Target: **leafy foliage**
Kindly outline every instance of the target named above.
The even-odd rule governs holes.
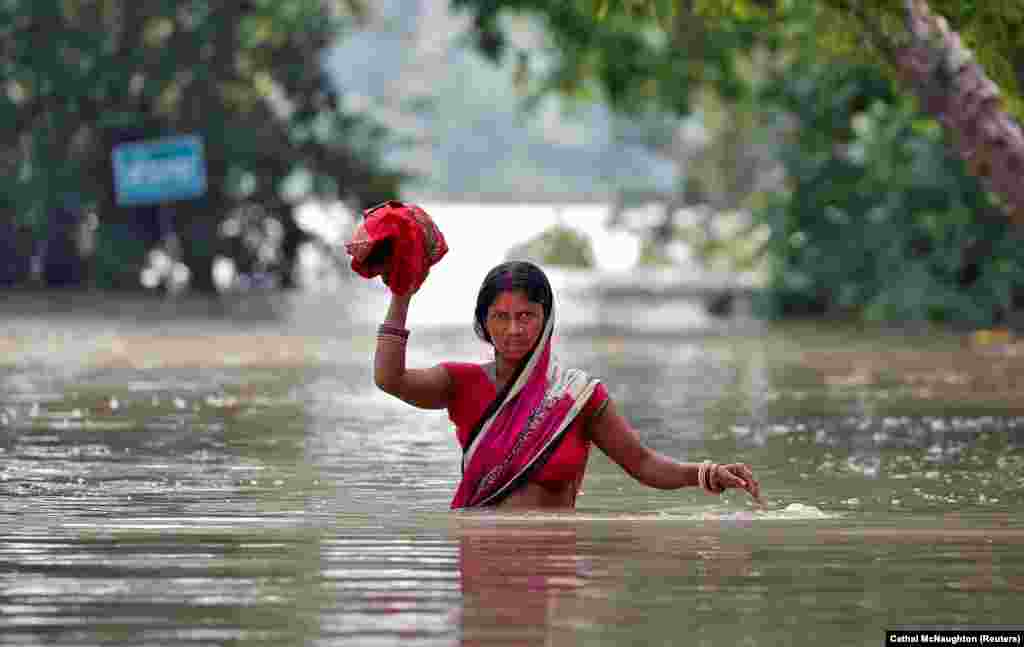
[[[323,51],[341,33],[356,26],[356,17],[347,5],[319,0],[249,0],[245,2],[98,0],[6,0],[0,4],[0,74],[5,92],[0,92],[0,146],[4,177],[9,178],[0,205],[0,217],[31,228],[37,237],[46,237],[55,205],[71,194],[98,217],[100,230],[121,223],[133,231],[99,236],[105,242],[137,237],[143,251],[114,242],[98,245],[96,263],[121,275],[107,280],[111,286],[137,276],[147,248],[157,243],[163,233],[159,220],[167,214],[155,208],[127,209],[115,205],[110,152],[116,143],[180,133],[200,134],[204,142],[209,191],[205,198],[174,204],[174,226],[197,288],[212,290],[211,263],[224,246],[219,236],[220,224],[236,210],[257,206],[283,226],[282,254],[292,260],[304,235],[291,217],[291,202],[305,194],[334,195],[366,204],[394,195],[400,175],[384,169],[379,158],[388,134],[368,119],[345,113],[339,106],[339,93],[326,79],[319,63]],[[280,267],[286,285],[291,275],[288,262]],[[301,186],[299,193],[285,194],[288,187]]]
[[[510,47],[500,19],[503,14],[529,13],[540,17],[551,34],[554,53],[559,60],[548,84],[558,78],[568,87],[579,86],[586,77],[601,83],[611,104],[619,104],[632,88],[640,89],[638,95],[659,96],[668,106],[684,107],[691,80],[709,81],[739,91],[733,54],[759,42],[777,50],[809,28],[822,54],[889,66],[888,51],[905,43],[908,38],[902,1],[886,0],[574,0],[553,3],[542,0],[452,0],[453,7],[470,10],[474,17],[474,33],[481,50],[497,58]],[[1011,108],[1020,118],[1024,116],[1024,3],[972,0],[928,0],[933,11],[944,16],[974,52],[991,77],[1001,86]]]
[[[600,97],[618,111],[635,112],[654,105],[680,115],[690,112],[690,90],[711,82],[724,97],[735,97],[746,91],[735,65],[735,52],[747,49],[763,37],[772,37],[769,15],[763,11],[724,11],[711,6],[696,19],[688,12],[676,10],[673,2],[618,2],[611,0],[572,0],[560,3],[541,0],[452,0],[453,8],[470,11],[473,16],[472,33],[480,50],[494,60],[513,53],[529,68],[532,61],[538,63],[526,78],[537,78],[532,91],[538,93],[554,91],[584,99]],[[502,18],[518,14],[538,17],[551,41],[544,53],[515,48],[507,35]]]
[[[473,12],[478,43],[496,56],[506,50],[499,18],[504,10],[538,16],[551,33],[551,64],[538,91],[597,87],[603,99],[625,113],[655,108],[680,118],[690,113],[695,92],[710,88],[719,97],[738,106],[757,104],[778,109],[780,133],[790,129],[781,115],[797,117],[792,139],[781,152],[789,185],[786,191],[749,198],[757,221],[771,228],[765,245],[772,289],[762,308],[769,315],[849,312],[887,320],[938,320],[991,324],[1024,305],[1017,275],[1023,266],[1019,244],[993,198],[951,153],[954,143],[936,122],[919,113],[892,85],[894,52],[910,43],[902,3],[885,0],[584,0],[551,4],[536,0],[452,0]],[[1023,116],[1024,5],[934,0],[929,4],[958,30],[1003,91],[1008,107]],[[743,60],[768,52],[776,66],[764,78],[776,80],[764,89],[744,72]],[[701,181],[700,164],[688,186]],[[672,232],[671,219],[655,227]]]
[[[1024,68],[1020,65],[1024,57],[1024,4],[1013,2],[993,2],[982,0],[927,0],[931,10],[947,19],[951,29],[959,33],[967,47],[971,49],[988,74],[1002,89],[1007,106],[1018,118],[1024,118]],[[839,29],[823,31],[818,43],[848,58],[852,54],[858,56],[871,55],[874,61],[887,68],[892,61],[886,58],[884,49],[904,43],[907,36],[902,3],[885,0],[824,0],[823,4],[832,11],[832,24],[856,26],[856,29]],[[876,46],[865,51],[865,40]]]
[[[871,319],[953,321],[985,326],[997,322],[1011,310],[1024,264],[1024,253],[1012,230],[978,180],[967,173],[963,163],[952,155],[937,124],[915,112],[872,67],[806,64],[767,90],[767,97],[801,121],[795,137],[782,153],[791,187],[754,215],[771,227],[766,249],[771,263],[770,293],[761,305],[768,315],[860,313]]]

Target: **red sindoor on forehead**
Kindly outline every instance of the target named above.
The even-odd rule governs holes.
[[[500,310],[497,305],[497,301],[501,294],[500,292],[499,294],[491,304],[489,307],[489,310]],[[543,304],[530,300],[528,296],[526,298],[527,303],[531,306],[535,306],[539,307],[543,310]],[[518,289],[514,290],[515,291],[522,292],[525,296],[525,290]],[[522,312],[533,311],[531,310],[520,310]],[[502,292],[508,292],[507,290]]]

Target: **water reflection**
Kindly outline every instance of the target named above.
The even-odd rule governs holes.
[[[166,526],[74,533],[56,530],[40,535],[32,531],[9,537],[0,551],[0,557],[9,572],[0,577],[0,604],[6,628],[0,641],[5,644],[171,644],[236,641],[251,645],[266,642],[288,645],[303,644],[296,636],[312,634],[318,617],[302,610],[301,601],[309,597],[304,589],[314,580],[297,570],[308,550],[301,533],[267,537],[268,531],[253,529],[250,534],[201,530],[202,520],[185,527]]]
[[[457,548],[443,536],[395,536],[385,532],[364,529],[356,532],[346,531],[325,540],[322,545],[322,595],[330,602],[322,608],[323,615],[318,637],[326,644],[370,644],[377,642],[404,643],[408,641],[436,640],[450,642],[455,633],[453,624],[457,618],[460,601],[457,566]]]
[[[610,617],[603,597],[595,587],[588,590],[588,599],[593,601],[584,614],[579,614],[584,589],[590,581],[602,574],[579,544],[576,528],[570,525],[562,527],[528,526],[501,527],[476,521],[461,524],[459,528],[459,569],[463,606],[460,615],[462,645],[477,646],[503,642],[529,644],[563,644],[571,638],[574,630]]]
[[[461,636],[463,645],[518,644],[563,644],[622,643],[625,637],[649,636],[650,611],[679,601],[682,596],[699,598],[698,608],[714,597],[729,596],[728,583],[758,576],[749,548],[722,537],[716,528],[674,527],[675,532],[668,535],[654,523],[626,523],[614,518],[597,521],[582,521],[572,515],[527,518],[483,515],[458,520],[454,533],[459,542],[459,564],[462,589]],[[679,578],[675,585],[665,579]]]

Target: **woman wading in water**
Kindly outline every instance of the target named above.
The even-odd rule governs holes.
[[[447,409],[463,449],[462,478],[451,505],[455,509],[488,506],[544,509],[574,507],[592,443],[639,482],[662,490],[696,486],[716,495],[732,487],[746,490],[760,503],[760,485],[746,464],[680,463],[643,445],[638,434],[617,410],[604,385],[581,370],[562,367],[551,353],[555,318],[554,297],[546,274],[534,264],[520,261],[502,263],[487,273],[477,297],[474,326],[477,336],[494,348],[494,361],[483,364],[445,362],[424,370],[406,368],[406,347],[410,332],[405,327],[412,295],[422,285],[431,267],[448,252],[443,236],[426,213],[418,207],[391,200],[365,212],[366,220],[347,247],[354,270],[366,278],[382,275],[393,295],[385,320],[379,327],[374,369],[376,386],[419,409]]]
[[[380,327],[375,359],[376,386],[412,405],[426,409],[447,409],[463,450],[463,476],[452,503],[453,508],[496,506],[511,508],[573,508],[581,484],[591,443],[599,448],[639,482],[662,490],[696,486],[717,494],[729,488],[742,488],[760,501],[759,484],[746,464],[680,463],[643,445],[638,434],[618,411],[603,384],[579,370],[560,367],[550,352],[555,318],[553,296],[549,281],[541,269],[529,262],[507,262],[489,271],[477,295],[474,329],[480,338],[494,347],[494,361],[483,364],[445,362],[427,369],[407,369],[405,363],[408,334],[404,326],[412,295],[393,296],[385,321]]]

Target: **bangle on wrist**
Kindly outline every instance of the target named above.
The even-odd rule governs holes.
[[[717,471],[721,466],[720,464],[712,463],[708,470],[707,482],[708,486],[708,492],[712,494],[721,494],[726,489],[718,482]]]
[[[698,471],[698,486],[709,494],[720,494],[725,490],[717,484],[712,485],[712,478],[719,465],[708,460],[704,460],[699,466]]]
[[[378,335],[385,335],[397,337],[403,340],[407,340],[410,334],[409,330],[403,327],[391,323],[385,322],[378,327]]]

